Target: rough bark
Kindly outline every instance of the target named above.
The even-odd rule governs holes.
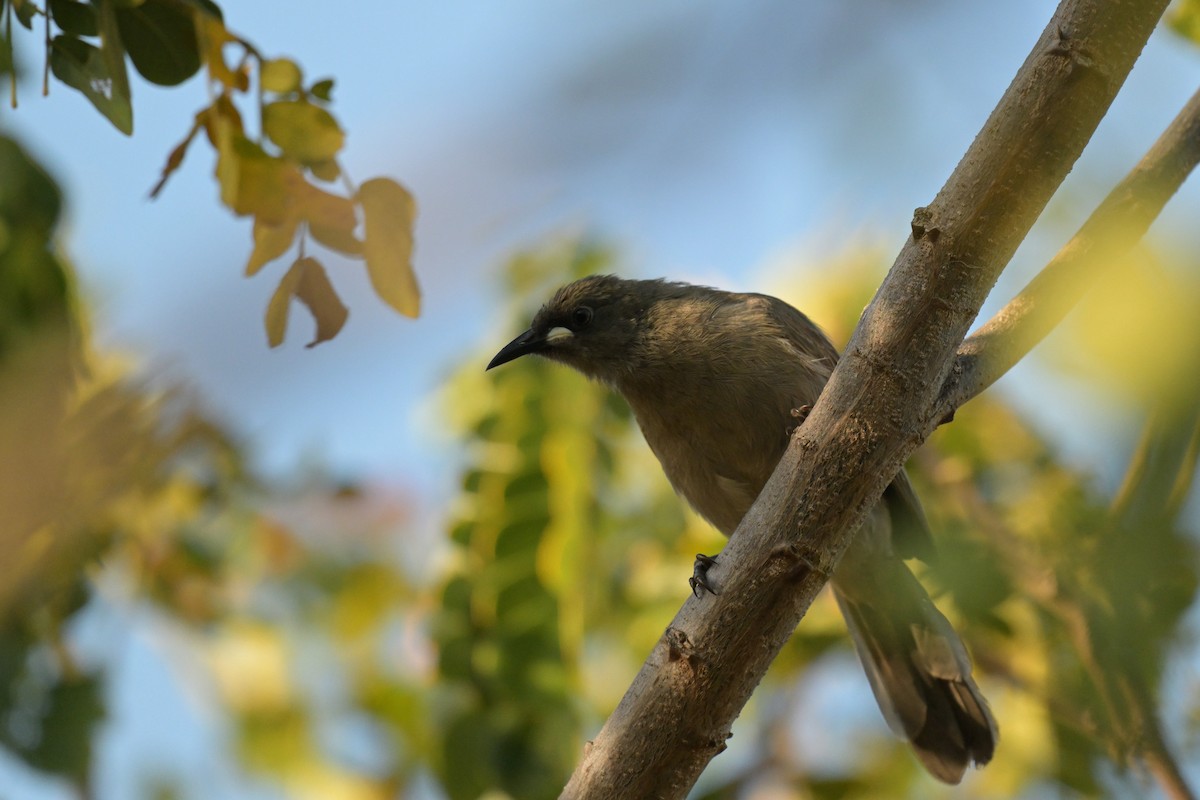
[[[914,216],[913,232],[864,315],[825,390],[710,575],[721,594],[686,601],[599,735],[590,743],[562,798],[683,798],[712,757],[723,750],[734,720],[826,580],[858,525],[905,459],[938,424],[935,399],[949,374],[957,350],[995,280],[1092,135],[1167,4],[1167,0],[1064,0],[984,127],[936,199]]]
[[[1065,247],[1061,249],[1043,270],[1010,302],[960,346],[951,374],[943,388],[936,412],[944,417],[992,384],[1020,360],[1057,325],[1099,276],[1100,271],[1118,262],[1143,235],[1200,160],[1200,91],[1196,92],[1132,171],[1114,188]]]

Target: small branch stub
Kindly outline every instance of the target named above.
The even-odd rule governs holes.
[[[933,223],[933,213],[929,207],[918,207],[913,213],[911,228],[914,240],[920,240],[927,237],[931,243],[935,243],[941,231]]]

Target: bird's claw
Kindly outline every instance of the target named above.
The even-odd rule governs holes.
[[[806,404],[796,408],[791,409],[790,416],[796,420],[796,424],[786,427],[786,433],[789,439],[803,423],[812,409],[812,405]]]
[[[719,593],[708,583],[707,572],[717,561],[716,557],[697,553],[693,569],[693,576],[689,578],[689,585],[694,596],[699,597],[702,589],[707,592],[714,595]]]

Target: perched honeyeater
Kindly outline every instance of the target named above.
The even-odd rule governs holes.
[[[561,288],[535,316],[529,329],[505,346],[488,365],[489,369],[530,353],[563,363],[612,387],[628,401],[646,439],[676,491],[726,536],[732,535],[781,459],[796,421],[793,411],[814,404],[838,359],[837,350],[818,327],[788,303],[762,294],[738,294],[682,283],[592,275]],[[984,765],[992,757],[998,735],[996,724],[971,674],[971,663],[961,641],[901,558],[930,556],[933,547],[923,511],[904,471],[900,471],[853,540],[830,582],[881,710],[894,731],[908,740],[930,774],[947,783],[959,783],[968,764]],[[708,588],[701,571],[698,585]]]

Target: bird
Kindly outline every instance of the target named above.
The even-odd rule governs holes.
[[[817,325],[790,304],[766,294],[730,292],[689,283],[592,275],[562,286],[534,315],[530,327],[504,346],[487,365],[488,370],[530,354],[569,366],[623,395],[674,490],[726,537],[733,534],[784,453],[798,417],[816,401],[840,356],[835,346]],[[904,470],[898,473],[851,542],[831,579],[832,589],[882,714],[895,733],[907,741],[926,770],[944,783],[959,784],[970,762],[982,767],[993,757],[999,733],[990,708],[972,676],[972,665],[962,641],[905,563],[904,558],[933,559],[932,536],[918,498]],[[711,590],[703,572],[713,559],[700,554],[691,588]]]

